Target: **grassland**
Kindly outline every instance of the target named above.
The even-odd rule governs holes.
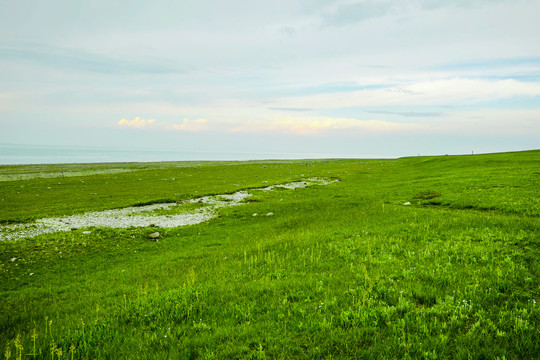
[[[102,164],[0,167],[0,224],[26,222],[45,217],[75,214],[136,205],[185,200],[204,195],[229,193],[317,176],[340,179],[332,185],[258,193],[244,205],[222,209],[219,217],[203,224],[160,230],[160,242],[149,241],[148,235],[157,228],[92,228],[42,235],[27,239],[0,242],[0,347],[5,358],[72,359],[174,358],[329,359],[534,359],[540,355],[540,151],[467,156],[419,157],[390,160],[347,160],[215,163]],[[252,216],[272,212],[274,216]]]

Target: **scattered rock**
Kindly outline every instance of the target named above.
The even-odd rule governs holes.
[[[149,233],[149,238],[153,239],[154,241],[158,241],[157,240],[160,236],[159,232],[155,232],[150,234]]]

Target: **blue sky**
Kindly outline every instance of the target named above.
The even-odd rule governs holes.
[[[332,154],[343,156],[403,156],[421,154],[453,154],[507,151],[540,148],[540,21],[540,0],[441,0],[237,1],[59,1],[0,1],[0,143],[58,145],[111,146],[133,148],[265,153]]]

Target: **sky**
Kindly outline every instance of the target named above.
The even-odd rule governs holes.
[[[0,144],[111,146],[126,149],[169,149],[179,151],[280,155],[355,157],[392,157],[422,155],[486,153],[540,148],[540,0],[293,0],[257,1],[253,0],[109,1],[35,0],[15,1],[0,0]]]

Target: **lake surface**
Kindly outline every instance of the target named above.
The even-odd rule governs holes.
[[[134,149],[105,147],[73,146],[32,145],[0,144],[0,165],[25,164],[46,164],[79,163],[126,162],[188,161],[217,160],[254,160],[277,159],[338,158],[352,157],[337,154],[283,153],[258,153],[222,152],[188,152],[177,150],[164,150]],[[374,156],[353,156],[359,158],[371,158]]]

